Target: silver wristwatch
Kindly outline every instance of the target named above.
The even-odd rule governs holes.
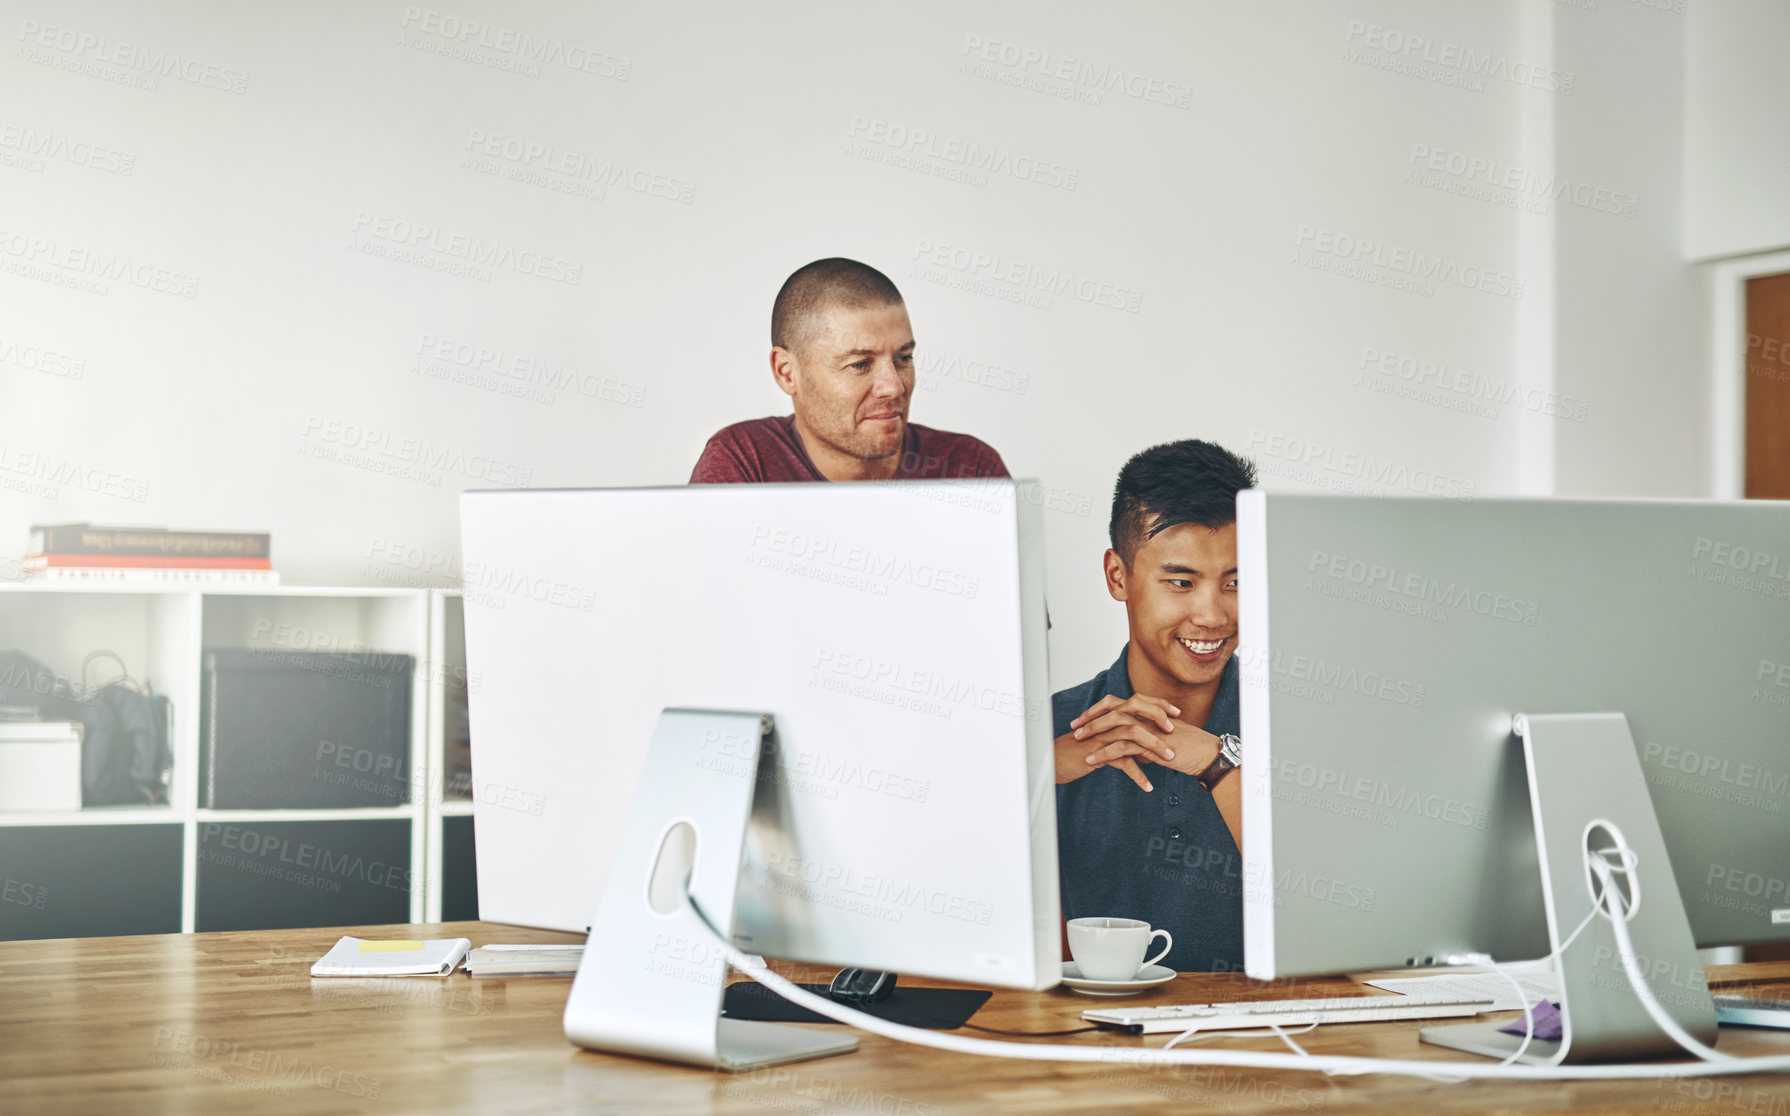
[[[1218,754],[1210,765],[1194,778],[1209,792],[1232,771],[1239,766],[1242,758],[1240,738],[1232,734],[1225,734],[1219,737],[1220,747]]]

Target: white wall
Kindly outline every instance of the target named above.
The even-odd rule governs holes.
[[[1555,484],[1562,494],[1606,496],[1645,495],[1697,497],[1711,495],[1708,456],[1710,376],[1694,338],[1698,304],[1683,261],[1684,95],[1684,14],[1671,9],[1675,0],[1602,0],[1597,10],[1560,6],[1556,26],[1557,65],[1589,76],[1571,98],[1558,99],[1555,120],[1557,189],[1565,188],[1554,207],[1557,389],[1588,403],[1586,421],[1559,420]]]
[[[1097,577],[1113,474],[1129,454],[1158,440],[1203,436],[1256,454],[1268,485],[1376,491],[1682,493],[1701,485],[1707,452],[1669,434],[1685,413],[1689,310],[1679,249],[1683,18],[1627,0],[1263,3],[708,5],[496,3],[138,4],[0,0],[0,487],[0,556],[17,559],[28,522],[73,520],[270,529],[288,582],[448,583],[457,572],[456,493],[465,487],[679,484],[714,428],[788,407],[765,370],[769,301],[787,272],[818,255],[850,255],[886,269],[906,293],[925,368],[971,361],[1004,369],[1023,392],[926,374],[912,418],[988,439],[1018,474],[1043,478],[1066,509],[1048,516],[1055,684],[1070,684],[1112,660],[1124,628]],[[427,336],[577,370],[576,386],[533,400],[427,374],[465,369],[418,355]],[[572,153],[680,198],[609,185],[593,198],[489,174],[472,161],[482,136],[552,149],[529,164],[486,155],[488,165],[569,187],[590,185],[542,166]],[[550,274],[465,276],[380,257],[398,223],[438,230],[426,263],[451,266],[456,237],[474,238]],[[1016,267],[1137,292],[1135,313],[1057,293],[1025,306],[994,275]],[[1547,198],[1549,164],[1641,200],[1632,218]],[[195,281],[191,299],[115,279],[73,290],[79,268],[116,257]],[[1061,185],[991,170],[966,183],[948,154],[971,144]],[[1120,72],[1140,95],[1039,76],[1059,65]],[[519,35],[596,73],[546,59],[532,74],[509,48]],[[124,84],[165,51],[186,68],[146,89]],[[1424,364],[1435,367],[1416,399],[1382,392]],[[1584,403],[1583,421],[1549,414],[1548,389]],[[396,476],[415,446],[448,465]],[[1473,398],[1512,383],[1536,390],[1512,403]],[[899,149],[924,131],[938,157]]]
[[[1790,246],[1790,120],[1785,110],[1790,103],[1790,68],[1785,61],[1785,48],[1790,42],[1790,7],[1776,0],[1697,0],[1687,12],[1685,176],[1686,206],[1685,253],[1692,259],[1705,260]]]

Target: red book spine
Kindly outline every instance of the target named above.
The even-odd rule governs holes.
[[[267,570],[271,568],[271,558],[220,557],[173,555],[83,554],[44,554],[27,557],[21,564],[25,571],[57,567],[163,569],[226,569]]]

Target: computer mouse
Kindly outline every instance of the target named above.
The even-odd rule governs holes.
[[[867,1006],[886,1000],[894,990],[897,982],[895,973],[852,968],[848,968],[837,972],[828,989],[828,996],[841,1002],[858,1006]]]

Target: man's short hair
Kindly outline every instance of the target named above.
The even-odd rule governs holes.
[[[774,301],[771,324],[771,345],[795,352],[811,337],[815,319],[826,310],[835,307],[855,308],[877,307],[904,302],[900,292],[888,277],[876,269],[855,260],[834,257],[814,261],[795,271],[784,283]]]
[[[1109,529],[1110,543],[1129,569],[1140,545],[1162,531],[1184,522],[1216,529],[1234,523],[1236,492],[1256,486],[1255,464],[1215,444],[1197,440],[1184,440],[1154,446],[1133,456],[1121,470],[1115,486]]]

